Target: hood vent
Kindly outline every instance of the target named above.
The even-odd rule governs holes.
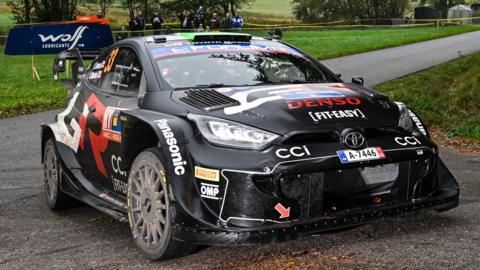
[[[185,91],[186,96],[180,98],[181,101],[191,106],[202,110],[207,112],[222,109],[228,107],[241,105],[237,100],[236,100],[222,94],[212,89],[196,89],[192,90]]]

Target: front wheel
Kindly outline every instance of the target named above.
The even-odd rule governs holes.
[[[128,213],[130,226],[135,243],[143,252],[147,257],[153,260],[161,260],[184,256],[192,252],[196,247],[187,242],[176,240],[172,238],[173,233],[172,216],[175,205],[170,200],[169,191],[164,167],[161,161],[161,152],[157,148],[152,148],[139,154],[135,160],[130,171],[128,182],[128,192],[127,196],[128,204]]]

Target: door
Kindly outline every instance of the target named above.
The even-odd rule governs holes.
[[[82,113],[84,117],[80,124],[85,129],[79,145],[84,149],[83,161],[81,161],[83,174],[99,188],[107,192],[113,192],[124,197],[127,191],[127,172],[122,170],[120,165],[122,161],[121,151],[122,143],[122,111],[137,108],[140,89],[145,87],[143,71],[138,55],[132,47],[115,47],[93,63],[87,74],[85,105]]]

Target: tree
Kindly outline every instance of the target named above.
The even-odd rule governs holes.
[[[292,0],[294,12],[297,18],[305,22],[326,21],[332,21],[342,19],[353,21],[358,18],[361,19],[386,19],[400,17],[408,7],[410,3],[410,0]]]
[[[108,12],[108,10],[112,5],[115,1],[116,0],[87,0],[87,2],[95,4],[98,4],[100,8],[100,10],[105,17]]]
[[[32,4],[31,0],[12,0],[7,2],[7,7],[8,5],[11,9],[13,15],[13,19],[18,23],[31,23]]]
[[[61,21],[74,19],[77,10],[77,6],[81,0],[11,0],[8,4],[11,8],[14,18],[18,23],[22,23],[35,21],[42,22]]]

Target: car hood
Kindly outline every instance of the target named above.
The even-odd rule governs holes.
[[[259,128],[282,135],[291,132],[330,130],[334,129],[351,128],[389,127],[397,125],[399,117],[398,107],[385,96],[373,90],[346,83],[321,83],[317,84],[299,84],[207,89],[203,90],[173,91],[172,98],[174,102],[184,107],[191,113],[201,114],[230,120]]]

